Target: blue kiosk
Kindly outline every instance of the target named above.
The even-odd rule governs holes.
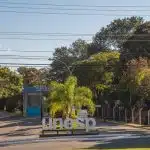
[[[23,90],[23,113],[25,117],[40,117],[42,115],[43,111],[43,94],[44,92],[48,92],[48,88],[46,87],[24,87]]]

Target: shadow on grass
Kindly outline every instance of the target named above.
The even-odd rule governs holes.
[[[126,149],[133,148],[133,149],[137,148],[141,148],[141,150],[145,148],[149,148],[150,150],[150,137],[142,137],[138,138],[134,138],[122,139],[110,140],[109,142],[109,139],[106,143],[106,140],[104,143],[100,144],[96,144],[95,146],[87,148],[89,149],[98,150],[98,149],[100,150],[104,150],[107,149],[105,150],[113,149],[111,150],[115,149],[113,150],[119,149],[117,150]]]

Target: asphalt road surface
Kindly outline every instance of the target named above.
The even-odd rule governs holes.
[[[35,119],[28,118],[30,119],[20,118],[13,118],[12,120],[6,121],[8,120],[3,121],[3,126],[1,123],[0,128],[0,150],[32,150],[37,149],[35,150],[40,150],[44,148],[44,150],[54,149],[55,150],[78,150],[86,148],[94,149],[98,149],[117,148],[118,150],[122,148],[149,148],[150,150],[150,131],[146,130],[139,129],[111,123],[105,123],[98,121],[97,122],[97,128],[99,131],[99,135],[85,136],[67,137],[45,138],[38,138],[39,132],[41,130],[40,121],[41,120],[37,118]],[[8,143],[7,140],[9,140],[10,141]],[[10,140],[13,140],[12,143]]]
[[[125,134],[100,134],[102,135],[94,136],[87,136],[69,137],[49,138],[41,139],[34,141],[31,140],[27,142],[18,143],[10,145],[5,145],[0,148],[2,150],[35,150],[33,149],[40,150],[42,149],[47,150],[51,149],[58,150],[69,150],[76,149],[74,150],[85,149],[98,149],[103,148],[103,150],[105,149],[112,148],[116,149],[115,148],[119,149],[126,148],[149,148],[150,150],[150,136],[146,135],[138,136],[139,135]]]

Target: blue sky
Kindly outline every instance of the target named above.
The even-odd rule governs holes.
[[[4,12],[0,12],[0,32],[41,32],[48,33],[55,32],[66,33],[64,32],[71,33],[84,33],[95,34],[101,27],[106,25],[110,23],[110,21],[114,19],[120,17],[112,16],[84,16],[78,16],[56,15],[52,15],[30,14],[8,13]],[[41,56],[52,57],[52,52],[46,53],[35,53],[11,52],[14,50],[23,50],[32,51],[36,50],[41,51],[54,51],[55,48],[65,45],[69,46],[72,42],[79,37],[70,37],[70,40],[65,41],[61,40],[55,41],[48,40],[44,41],[45,40],[32,41],[22,40],[2,39],[9,37],[6,35],[0,35],[0,50],[9,49],[9,51],[4,53],[5,52],[0,52],[0,55],[11,55],[34,56]],[[76,1],[70,0],[15,0],[7,0],[7,2],[24,2],[29,4],[32,3],[50,3],[57,4],[76,5],[80,4],[81,5],[108,5],[106,6],[113,5],[134,5],[139,6],[143,5],[145,6],[150,5],[150,1],[148,0],[140,1],[142,0],[127,0],[123,1],[119,0],[74,0]],[[0,60],[0,63],[5,62],[30,63],[48,63],[47,60],[19,60],[12,60],[6,59],[8,60]],[[1,6],[9,6],[6,4],[0,3],[0,7],[0,11],[10,10],[21,11],[33,11],[33,10],[23,9],[14,9],[2,8]],[[150,12],[124,12],[124,14],[142,14],[147,15],[145,14],[150,14]],[[81,13],[109,13],[107,12],[102,12],[84,11]],[[25,7],[52,7],[50,6],[31,6],[29,5]],[[44,38],[36,35],[36,37],[26,36],[29,38]],[[92,37],[80,37],[86,40],[92,39]],[[66,37],[43,37],[46,38],[68,38]],[[54,10],[46,10],[49,12],[54,12]],[[8,5],[10,6],[21,6],[21,5]],[[113,12],[116,14],[121,14],[117,12]],[[150,17],[145,17],[146,19],[150,19]],[[41,10],[35,10],[36,11],[43,11]],[[74,13],[80,13],[79,11]],[[56,11],[59,12],[64,12],[62,11]],[[1,2],[5,0],[1,0]],[[8,36],[11,37],[13,36]]]

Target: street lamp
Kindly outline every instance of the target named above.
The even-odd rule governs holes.
[[[48,59],[51,60],[57,61],[63,64],[64,64],[64,65],[68,71],[71,76],[73,71],[72,69],[72,72],[68,65],[64,62],[58,59],[50,58]]]

